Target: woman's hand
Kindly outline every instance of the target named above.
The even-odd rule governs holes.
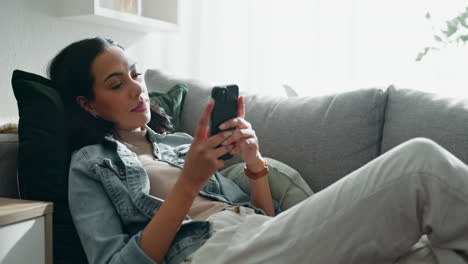
[[[224,145],[218,148],[215,148],[219,145],[226,139],[233,134],[233,131],[227,131],[208,137],[209,133],[209,128],[208,126],[210,118],[214,105],[213,99],[210,99],[199,121],[192,144],[186,158],[184,167],[181,175],[188,181],[193,188],[193,191],[198,192],[206,183],[213,173],[224,166],[224,161],[217,158],[234,149],[232,145]]]
[[[265,162],[260,154],[258,140],[254,130],[252,128],[251,124],[244,119],[245,115],[244,102],[242,95],[238,100],[238,117],[229,120],[220,125],[221,130],[232,128],[235,128],[234,133],[223,142],[221,146],[234,146],[230,153],[235,154],[239,154],[246,163],[248,170],[254,173],[258,173],[264,170]],[[270,188],[268,177],[262,177],[262,178],[251,180],[249,181],[252,205],[262,209],[268,216],[275,216],[275,211]]]
[[[264,165],[264,161],[259,151],[259,146],[257,137],[254,130],[252,128],[251,124],[244,119],[245,115],[244,99],[241,95],[238,100],[238,117],[229,120],[221,124],[219,128],[223,130],[231,128],[235,128],[233,135],[222,143],[223,146],[233,145],[233,150],[229,153],[234,154],[238,154],[246,162],[246,166],[252,171],[255,172],[263,170]]]

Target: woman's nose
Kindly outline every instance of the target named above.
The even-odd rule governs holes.
[[[144,91],[143,84],[140,83],[134,80],[132,80],[130,85],[131,87],[131,93],[132,97],[139,97]]]

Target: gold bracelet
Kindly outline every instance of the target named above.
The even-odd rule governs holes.
[[[264,166],[261,172],[255,173],[251,171],[245,166],[244,171],[245,175],[250,179],[252,180],[256,180],[261,178],[267,175],[269,171],[268,165],[266,161],[264,161]]]

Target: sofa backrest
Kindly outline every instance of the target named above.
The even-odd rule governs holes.
[[[246,118],[252,125],[256,132],[259,139],[260,149],[263,155],[284,162],[298,171],[309,185],[313,191],[317,192],[373,159],[379,154],[386,94],[381,89],[363,89],[355,91],[320,97],[272,97],[248,94],[244,93],[246,108]],[[182,113],[182,130],[193,135],[199,118],[210,96],[212,86],[198,81],[180,79],[168,76],[156,70],[148,70],[145,77],[149,90],[165,91],[178,83],[183,83],[189,87]],[[228,165],[241,161],[236,158],[226,163]]]
[[[0,197],[19,198],[17,180],[17,166],[18,140],[18,134],[14,133],[7,133],[5,134],[0,134]]]
[[[459,99],[445,96],[408,89],[397,89],[391,86],[388,90],[388,101],[386,110],[382,144],[382,153],[383,153],[403,142],[416,137],[425,137],[433,140],[445,148],[468,165],[468,98],[463,98]]]

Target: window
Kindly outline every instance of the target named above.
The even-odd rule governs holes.
[[[464,74],[468,66],[468,47],[447,47],[437,52],[432,52],[419,62],[415,60],[418,53],[434,41],[432,26],[441,27],[444,22],[463,10],[468,4],[465,0],[442,1],[438,0],[400,0],[386,1],[364,0],[226,0],[222,1],[206,0],[201,2],[199,28],[199,45],[195,45],[199,61],[195,65],[198,78],[218,83],[237,83],[242,88],[257,92],[269,94],[284,94],[283,85],[289,85],[301,95],[318,95],[344,91],[358,88],[383,87],[393,84],[401,88],[409,88],[460,95],[464,95],[465,88],[468,84],[468,74]],[[425,18],[427,12],[431,13],[435,25]]]

